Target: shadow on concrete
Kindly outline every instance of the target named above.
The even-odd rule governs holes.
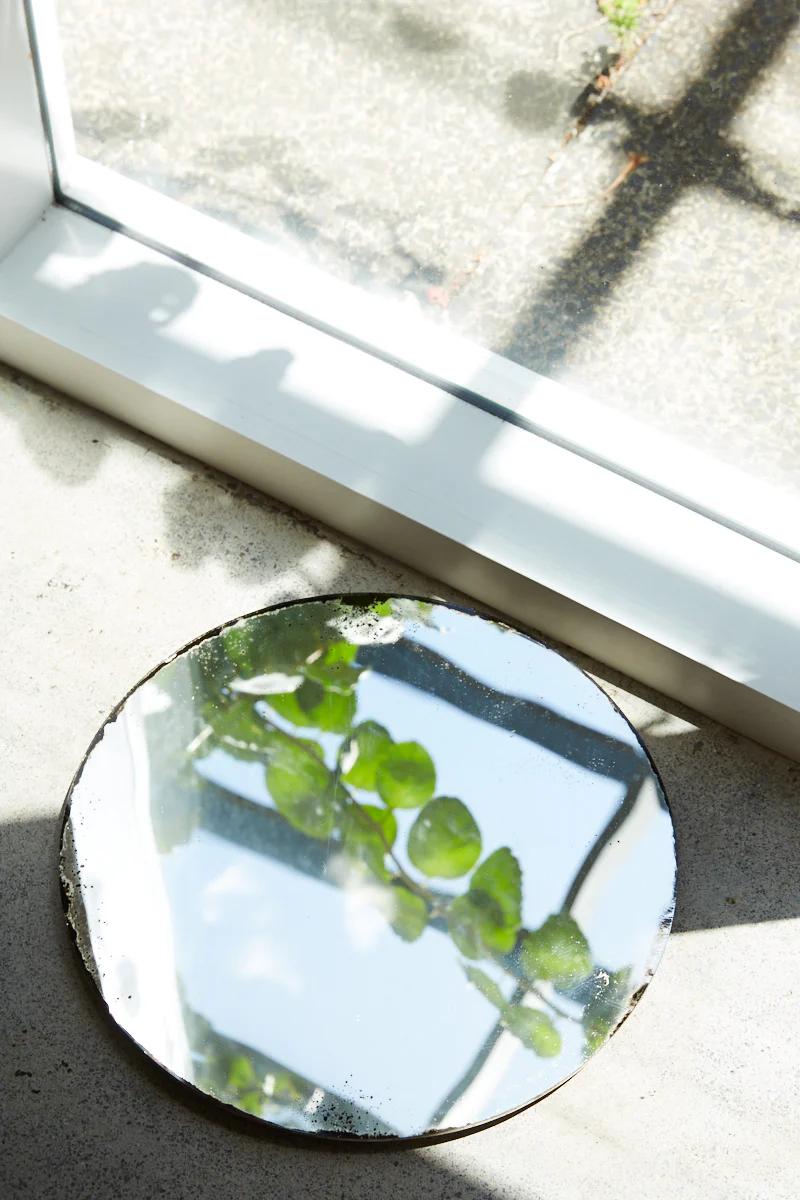
[[[511,123],[520,129],[542,132],[552,129],[568,110],[575,88],[570,82],[558,79],[542,69],[532,70],[520,70],[511,75],[506,82],[503,109],[506,116]]]
[[[412,51],[425,55],[448,53],[465,45],[466,39],[461,32],[439,21],[412,9],[398,8],[391,20],[391,28],[405,47]]]
[[[556,371],[610,297],[619,282],[688,187],[711,187],[784,220],[800,221],[800,210],[787,209],[778,199],[757,184],[740,152],[727,139],[727,132],[739,108],[763,78],[800,19],[796,0],[753,0],[735,15],[712,53],[708,69],[669,110],[647,115],[612,95],[596,108],[588,124],[621,119],[628,129],[623,148],[648,159],[609,200],[603,214],[536,293],[532,304],[518,315],[515,328],[500,352],[546,375]]]

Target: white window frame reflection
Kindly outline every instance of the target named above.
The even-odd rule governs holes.
[[[800,509],[788,497],[414,316],[390,307],[75,154],[53,0],[7,0],[0,25],[0,358],[276,496],[786,753],[796,756],[800,729],[800,681],[790,665],[800,632]]]

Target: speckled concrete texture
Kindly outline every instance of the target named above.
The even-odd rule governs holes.
[[[348,589],[395,589],[451,596],[434,583],[339,538],[298,515],[52,392],[0,369],[0,535],[3,551],[0,603],[5,625],[0,713],[3,777],[0,837],[3,936],[0,969],[0,1073],[4,1085],[0,1129],[0,1193],[5,1197],[150,1199],[273,1196],[340,1200],[576,1200],[795,1200],[800,1159],[796,1134],[800,1069],[796,1023],[800,978],[800,898],[799,767],[580,658],[639,728],[664,777],[674,814],[679,849],[679,898],[676,928],[654,982],[632,1018],[582,1073],[537,1107],[482,1133],[423,1149],[362,1151],[291,1144],[222,1121],[174,1090],[104,1019],[65,930],[57,884],[59,810],[73,772],[104,715],[142,674],[185,641],[237,614],[283,598]]]
[[[379,291],[396,291],[479,342],[783,487],[800,490],[797,366],[800,339],[795,290],[800,268],[800,11],[795,0],[651,0],[642,30],[656,30],[579,137],[560,149],[596,75],[614,59],[616,41],[591,0],[440,0],[434,5],[393,0],[179,0],[166,6],[158,0],[59,0],[66,64],[81,152],[301,255],[345,279]],[[609,191],[633,153],[642,164],[621,186]]]

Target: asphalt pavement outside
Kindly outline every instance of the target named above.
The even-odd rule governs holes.
[[[578,136],[563,144],[591,93],[591,82],[613,62],[615,40],[592,0],[440,0],[435,5],[374,0],[140,0],[58,0],[67,76],[80,152],[313,262],[341,278],[379,292],[400,293],[484,346],[577,388],[787,490],[800,491],[797,282],[800,270],[800,11],[797,0],[656,0],[643,18],[644,45]]]

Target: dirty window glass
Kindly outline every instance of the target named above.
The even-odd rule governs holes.
[[[796,282],[800,265],[800,41],[795,0],[668,0],[438,0],[434,5],[383,0],[183,0],[179,3],[58,0],[74,120],[80,152],[373,292],[398,297],[495,352],[576,387],[660,431],[779,487],[800,492],[796,380],[798,341]]]

